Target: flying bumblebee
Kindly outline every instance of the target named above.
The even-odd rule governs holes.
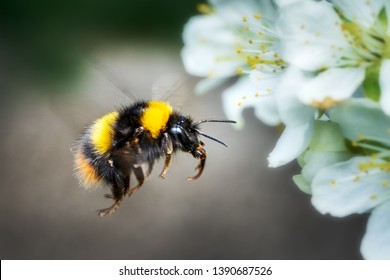
[[[140,189],[146,178],[151,172],[155,161],[161,157],[165,157],[165,162],[160,177],[165,178],[174,153],[179,150],[192,154],[194,158],[199,159],[199,163],[196,168],[197,174],[186,179],[194,180],[200,177],[204,169],[206,158],[206,153],[203,142],[198,139],[200,135],[226,146],[223,142],[200,131],[199,125],[206,122],[236,123],[231,120],[207,119],[194,122],[190,116],[185,116],[174,110],[168,103],[160,101],[140,101],[116,111],[109,113],[96,120],[92,125],[87,128],[81,138],[76,144],[74,150],[74,159],[75,171],[82,185],[87,188],[91,188],[102,183],[110,186],[111,193],[104,196],[115,201],[110,207],[98,211],[100,217],[114,213],[119,207],[122,201],[126,196],[130,196]],[[133,174],[137,182],[136,187],[131,187],[130,179]]]

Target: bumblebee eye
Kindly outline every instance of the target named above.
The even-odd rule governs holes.
[[[178,125],[174,125],[171,129],[172,130],[170,130],[172,134],[176,135],[181,134],[183,129]]]
[[[182,142],[186,142],[190,141],[189,136],[185,129],[182,126],[178,125],[174,125],[170,130],[171,134],[176,135],[179,139]]]

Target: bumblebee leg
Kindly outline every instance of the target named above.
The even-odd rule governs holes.
[[[186,179],[189,180],[189,181],[198,179],[201,175],[203,171],[205,164],[207,155],[205,149],[203,149],[202,145],[203,143],[200,144],[193,153],[193,156],[196,158],[200,158],[200,161],[198,165],[195,169],[196,170],[198,170],[198,172],[195,176],[189,177]]]
[[[123,197],[127,195],[129,193],[130,189],[130,176],[129,174],[128,178],[124,184]]]
[[[109,215],[113,214],[119,207],[127,192],[130,180],[130,175],[129,177],[125,179],[122,183],[125,187],[119,187],[117,183],[115,183],[114,187],[113,185],[112,194],[106,194],[104,197],[109,198],[114,200],[114,202],[110,207],[99,210],[98,209],[98,213],[99,217],[103,217],[108,214]]]
[[[121,203],[124,197],[124,195],[119,196],[121,197],[115,198],[114,197],[115,202],[110,207],[103,209],[98,210],[98,214],[101,218],[108,214],[109,215],[113,214],[120,206]],[[106,195],[105,197],[109,198],[113,198],[113,195]]]
[[[160,175],[159,176],[163,179],[165,179],[167,171],[168,171],[171,161],[172,158],[172,154],[168,154],[167,152],[166,156],[164,166],[162,171]]]
[[[148,162],[148,167],[147,171],[145,175],[147,176],[145,177],[149,176],[152,171],[154,166],[154,162],[150,162],[149,164]]]
[[[145,180],[144,172],[143,171],[142,167],[137,167],[133,169],[134,173],[135,176],[138,182],[138,185],[129,191],[129,196],[130,196],[141,188]]]
[[[119,208],[122,201],[122,199],[120,200],[116,200],[114,204],[111,206],[107,208],[98,210],[98,214],[101,218],[107,215],[107,214],[110,215],[112,214]]]
[[[162,171],[160,175],[160,177],[164,179],[169,168],[171,162],[173,150],[173,146],[171,137],[167,134],[169,133],[164,133],[164,136],[162,141],[162,145],[166,156],[164,166]]]

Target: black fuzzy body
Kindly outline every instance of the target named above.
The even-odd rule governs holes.
[[[203,148],[203,143],[199,140],[198,125],[188,116],[184,116],[177,112],[173,111],[170,114],[166,125],[162,127],[158,134],[153,137],[151,133],[141,125],[141,119],[143,114],[148,107],[149,102],[145,101],[140,101],[128,106],[124,107],[118,111],[118,116],[112,125],[112,144],[109,150],[104,153],[99,153],[92,143],[91,136],[91,128],[87,129],[80,143],[81,152],[92,166],[100,179],[111,187],[112,195],[105,195],[115,201],[112,206],[99,212],[100,216],[113,213],[118,208],[120,203],[127,194],[130,195],[140,188],[144,182],[145,178],[150,174],[156,160],[165,157],[165,163],[163,171],[160,176],[164,178],[169,167],[172,155],[179,150],[190,153],[196,158],[202,159],[198,167],[199,173],[195,176],[187,179],[192,180],[198,178],[202,172],[207,154]],[[133,174],[138,184],[131,184],[130,180]]]

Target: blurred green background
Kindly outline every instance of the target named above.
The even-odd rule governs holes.
[[[64,83],[75,82],[83,72],[83,62],[88,54],[97,48],[118,43],[133,45],[145,44],[159,48],[164,45],[168,45],[178,51],[180,47],[180,35],[183,23],[192,15],[196,13],[196,1],[192,0],[188,1],[116,0],[112,1],[90,0],[48,1],[44,0],[30,1],[16,1],[6,0],[1,2],[0,9],[1,43],[2,85],[12,86],[22,81],[47,86],[59,86]]]
[[[0,153],[1,162],[0,175],[0,259],[360,259],[359,244],[365,229],[366,216],[356,216],[340,219],[320,215],[311,205],[310,197],[300,192],[290,178],[300,170],[295,163],[276,169],[268,169],[266,158],[280,135],[277,131],[258,122],[250,109],[245,112],[246,125],[240,132],[229,125],[205,124],[202,130],[228,143],[228,149],[205,138],[208,159],[205,171],[199,181],[187,182],[185,178],[193,174],[197,163],[190,155],[178,154],[165,180],[157,178],[162,167],[159,163],[140,192],[125,201],[115,215],[99,220],[95,211],[112,203],[102,197],[108,191],[102,188],[92,192],[81,189],[74,177],[71,147],[86,126],[99,116],[137,98],[150,98],[165,91],[173,91],[171,104],[196,118],[223,117],[220,95],[222,87],[205,96],[195,96],[192,92],[198,79],[186,75],[180,60],[182,26],[196,12],[197,1],[91,1],[3,1],[0,6],[0,90],[2,98],[0,116],[1,138]]]

